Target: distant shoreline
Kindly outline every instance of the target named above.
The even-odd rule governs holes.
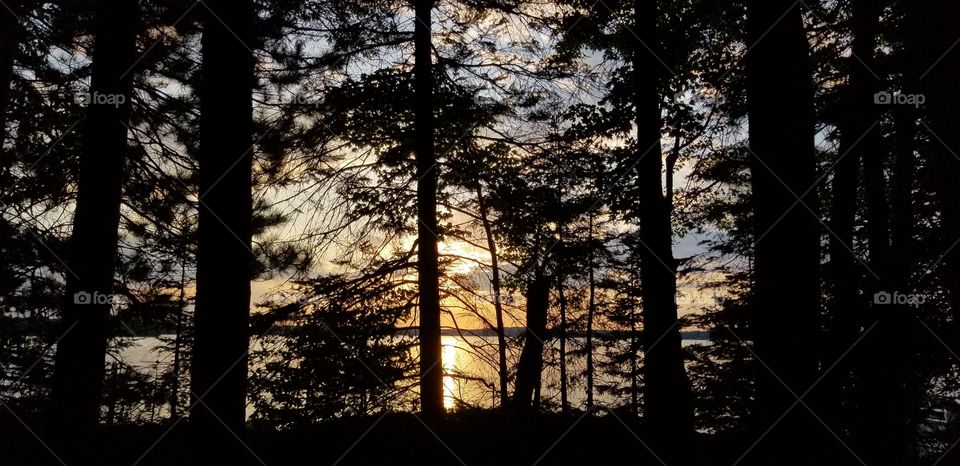
[[[441,331],[442,336],[468,336],[487,337],[496,336],[497,332],[492,329],[456,329],[446,328]],[[709,340],[710,335],[709,331],[690,330],[690,331],[680,331],[681,340]],[[600,337],[628,338],[631,332],[623,330],[594,330],[594,335]],[[508,337],[518,337],[524,334],[525,328],[521,327],[511,327],[505,329],[504,333]],[[585,337],[586,333],[582,331],[571,331],[566,334],[571,338],[578,338]],[[416,328],[403,329],[404,333],[415,335],[418,333]],[[556,338],[557,330],[548,330],[548,336]],[[638,331],[637,336],[642,335],[642,331]]]
[[[447,337],[497,337],[497,332],[492,329],[465,329],[445,328],[441,330],[441,335]],[[137,331],[135,335],[131,335],[130,332],[113,335],[113,338],[173,336],[175,332],[152,329],[154,331]],[[691,330],[680,332],[681,339],[685,341],[710,341],[710,331]],[[594,335],[599,338],[626,339],[630,337],[631,332],[622,330],[595,330]],[[524,336],[525,327],[510,327],[505,329],[505,336],[509,338],[515,338]],[[418,329],[414,327],[397,328],[397,334],[414,336],[418,335]],[[286,328],[278,326],[271,329],[268,333],[274,335],[282,335],[288,332]],[[567,338],[583,338],[587,335],[582,331],[571,331],[567,333]],[[558,332],[552,329],[547,332],[547,338],[558,338]],[[643,331],[637,331],[637,337],[642,336]],[[261,332],[253,332],[253,337]]]

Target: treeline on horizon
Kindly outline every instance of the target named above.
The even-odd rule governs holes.
[[[299,432],[319,424],[409,411],[441,440],[455,413],[481,411],[511,419],[616,417],[665,464],[710,464],[704,438],[723,439],[731,459],[754,464],[934,464],[957,460],[960,309],[960,4],[950,0],[540,0],[203,0],[3,0],[0,4],[0,255],[0,431],[27,431],[61,463],[96,464],[102,426],[187,426],[207,444],[197,461],[240,463],[251,428]],[[476,328],[492,336],[468,349],[496,375],[495,381],[445,369],[441,336]],[[148,375],[120,355],[138,338],[160,330],[162,362]],[[459,399],[453,409],[444,406],[446,375],[494,391],[494,408]],[[709,332],[710,344],[681,346],[681,332]],[[628,459],[636,446],[612,446]],[[416,333],[396,339],[398,329],[412,326]]]

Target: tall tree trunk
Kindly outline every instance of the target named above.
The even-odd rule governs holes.
[[[875,464],[905,464],[910,462],[912,431],[909,415],[913,407],[910,394],[915,392],[910,383],[917,379],[911,376],[911,360],[916,348],[918,327],[916,309],[904,304],[891,304],[889,308],[883,335],[885,339],[878,342],[890,354],[878,353],[876,357],[877,375],[885,375],[882,393],[876,398],[885,403],[879,404],[879,409],[889,411],[887,425],[878,423],[873,426],[873,430],[886,429],[886,437],[878,436],[872,437],[888,444],[875,452],[876,458],[882,458]],[[894,158],[894,171],[891,186],[891,252],[887,279],[892,289],[905,293],[909,292],[912,268],[913,234],[914,213],[912,204],[915,163],[914,157],[917,113],[913,107],[901,106],[894,110],[895,135]],[[910,91],[915,91],[916,86],[909,86]]]
[[[893,303],[882,304],[874,302],[866,320],[859,325],[872,330],[864,337],[858,352],[861,411],[857,417],[860,423],[856,430],[861,450],[870,464],[896,465],[908,462],[906,457],[908,437],[905,405],[904,326],[909,308]],[[879,124],[882,116],[881,108],[875,102],[875,94],[881,90],[882,82],[875,74],[875,51],[882,5],[872,0],[855,0],[853,4],[854,34],[853,52],[856,56],[851,76],[851,83],[857,120],[851,127],[851,137],[861,138],[862,142],[852,153],[862,160],[864,189],[867,205],[867,224],[870,266],[873,274],[867,294],[905,292],[896,288],[891,276],[892,259],[890,229],[890,212],[884,169],[887,151],[883,149]],[[909,75],[913,70],[905,70]]]
[[[542,374],[544,342],[546,337],[546,329],[547,313],[549,305],[549,281],[538,264],[534,279],[528,286],[526,309],[526,328],[523,347],[517,369],[513,402],[514,408],[519,412],[529,411],[534,407],[535,395]]]
[[[818,216],[808,210],[817,210],[814,140],[813,90],[808,48],[799,4],[790,0],[750,0],[748,4],[748,53],[746,58],[751,169],[755,228],[755,248],[753,330],[756,353],[760,363],[754,416],[756,435],[767,433],[754,452],[761,464],[815,464],[817,456],[823,454],[820,447],[823,430],[801,406],[794,406],[797,396],[803,395],[818,377],[818,355],[816,351],[798,351],[817,341],[820,306],[818,278],[820,237]],[[796,194],[806,206],[796,205]]]
[[[480,217],[486,238],[488,250],[490,254],[492,275],[491,284],[494,296],[494,304],[498,345],[498,365],[499,389],[501,408],[505,408],[509,403],[508,381],[509,377],[506,352],[506,340],[504,324],[502,300],[502,292],[497,245],[485,200],[483,195],[482,187],[477,187],[477,196],[480,212]]]
[[[913,192],[915,183],[918,118],[921,110],[909,105],[898,105],[892,109],[894,124],[894,164],[891,179],[890,201],[891,211],[891,263],[889,268],[890,280],[896,289],[905,289],[909,284],[913,267],[911,258],[913,246],[914,224]],[[922,92],[918,80],[922,62],[920,50],[923,46],[916,24],[915,4],[911,4],[908,8],[907,34],[904,40],[904,47],[899,54],[897,64],[903,80],[903,92],[910,94]]]
[[[439,285],[437,200],[438,168],[434,144],[433,84],[431,40],[431,17],[434,0],[416,0],[415,5],[415,29],[414,33],[415,51],[414,77],[415,83],[415,141],[417,186],[418,242],[418,280],[420,323],[419,335],[420,353],[420,396],[423,415],[430,422],[439,422],[443,413],[442,359]]]
[[[868,225],[872,265],[869,272],[883,270],[877,264],[888,250],[887,219],[882,159],[879,149],[880,113],[874,102],[874,93],[879,90],[879,80],[874,74],[874,53],[880,10],[877,2],[854,0],[853,5],[853,54],[848,60],[850,68],[850,81],[844,95],[839,159],[836,163],[832,187],[833,197],[831,211],[830,261],[834,292],[834,301],[830,317],[828,338],[823,358],[824,367],[834,366],[818,387],[817,406],[821,417],[837,432],[845,422],[854,421],[862,430],[872,424],[864,421],[876,407],[868,408],[855,419],[844,419],[842,414],[849,401],[847,384],[852,373],[853,363],[859,359],[858,371],[863,380],[874,379],[869,368],[876,356],[864,343],[848,357],[843,357],[857,340],[866,317],[866,303],[862,301],[859,286],[860,266],[854,252],[854,228],[858,202],[857,196],[859,167],[862,161],[869,220]],[[872,383],[859,383],[860,397],[870,397],[880,380]],[[860,433],[865,441],[872,442],[870,434]],[[882,285],[871,278],[872,290]],[[866,336],[870,342],[877,333]]]
[[[835,163],[831,188],[830,227],[834,234],[829,236],[829,256],[834,300],[830,309],[827,340],[823,358],[825,364],[829,366],[840,358],[859,336],[863,307],[859,290],[859,264],[854,254],[854,234],[858,200],[859,168],[859,157],[855,150],[864,131],[862,114],[858,110],[858,97],[853,87],[857,81],[851,78],[851,85],[845,90],[841,104],[843,111],[838,159]],[[847,397],[845,389],[851,374],[851,365],[853,358],[843,360],[826,375],[819,388],[818,406],[822,407],[822,416],[832,429],[837,429],[843,421],[844,401]],[[862,66],[854,56],[847,61],[854,68]],[[862,44],[862,38],[857,35],[855,44]]]
[[[634,0],[634,30],[638,36],[638,43],[634,45],[633,67],[637,133],[636,186],[639,198],[641,293],[643,301],[643,333],[645,342],[644,375],[644,415],[651,432],[655,432],[668,451],[680,451],[672,445],[685,442],[693,429],[692,397],[684,366],[676,300],[676,266],[672,250],[673,235],[670,214],[670,202],[663,194],[663,165],[661,149],[661,77],[663,66],[655,54],[658,49],[657,28],[658,10],[656,1]]]
[[[201,82],[199,91],[201,111],[200,127],[198,240],[194,346],[191,374],[192,407],[189,419],[197,431],[209,436],[209,442],[223,452],[242,452],[233,437],[244,435],[249,339],[249,315],[253,258],[251,250],[252,228],[252,178],[253,146],[252,94],[254,85],[254,5],[252,0],[209,0],[203,21]]]
[[[960,3],[950,0],[934,0],[925,2],[915,2],[915,33],[923,37],[922,47],[917,51],[922,53],[922,64],[917,68],[921,73],[918,79],[920,88],[926,95],[926,107],[930,120],[929,130],[932,147],[932,163],[940,177],[937,187],[941,217],[942,252],[943,286],[947,291],[952,319],[952,325],[944,339],[954,354],[960,351],[960,157],[960,118],[957,113],[960,108],[960,94],[957,90],[957,84],[960,80],[960,29],[956,28],[960,21]],[[954,448],[947,457],[942,459],[943,464],[960,464],[960,450]]]
[[[942,217],[944,284],[948,291],[954,328],[948,342],[955,352],[960,351],[960,244],[960,161],[960,119],[956,113],[960,105],[960,95],[955,88],[960,79],[960,47],[955,45],[960,38],[960,30],[956,27],[960,19],[960,3],[949,0],[934,0],[918,4],[917,26],[926,38],[924,60],[920,70],[926,70],[920,77],[920,85],[926,94],[927,108],[934,136],[934,162],[940,175],[939,198]]]
[[[112,2],[101,0],[96,7],[95,33],[90,94],[105,100],[90,99],[84,129],[76,207],[67,265],[66,296],[60,326],[62,334],[56,349],[54,380],[51,398],[51,429],[57,442],[64,442],[65,454],[78,463],[91,460],[82,458],[91,451],[81,452],[90,444],[85,441],[98,424],[104,379],[104,362],[108,336],[108,321],[113,290],[127,133],[126,125],[129,119],[132,83],[132,75],[126,71],[135,63],[139,15],[136,2]]]
[[[859,155],[863,165],[863,181],[867,204],[869,252],[870,263],[874,270],[880,277],[873,277],[881,288],[889,285],[886,281],[886,274],[890,255],[889,212],[884,173],[884,152],[881,146],[879,120],[882,114],[874,102],[874,94],[880,90],[881,83],[874,70],[875,66],[874,51],[881,7],[875,0],[854,0],[854,52],[857,56],[851,75],[851,83],[857,111],[857,120],[851,129],[853,137],[863,139],[853,154]]]

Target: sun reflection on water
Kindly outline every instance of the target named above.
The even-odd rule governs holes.
[[[442,339],[442,364],[444,376],[443,375],[444,398],[443,400],[444,408],[449,410],[455,407],[455,390],[456,382],[453,377],[448,374],[453,374],[456,370],[458,362],[458,355],[457,338],[450,336],[444,336]]]

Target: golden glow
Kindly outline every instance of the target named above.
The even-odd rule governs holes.
[[[442,339],[442,360],[441,364],[443,368],[444,408],[449,410],[455,407],[455,396],[456,382],[452,376],[448,375],[456,371],[458,360],[457,338],[450,336],[444,336]]]
[[[476,261],[484,261],[489,259],[489,252],[481,251],[465,242],[459,241],[453,241],[451,242],[442,242],[438,243],[438,249],[441,255],[447,255],[455,257],[455,258],[448,272],[455,274],[469,274],[479,267]]]

